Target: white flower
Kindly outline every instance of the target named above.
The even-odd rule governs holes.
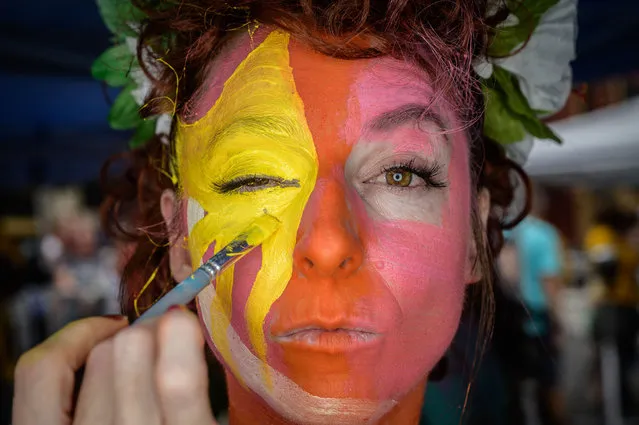
[[[563,108],[572,88],[572,71],[569,63],[576,57],[575,46],[577,31],[576,25],[577,7],[577,0],[560,0],[557,4],[544,13],[525,48],[515,55],[506,58],[494,60],[494,63],[513,73],[518,78],[522,92],[533,109],[554,113]]]
[[[501,22],[497,25],[497,28],[501,28],[505,27],[516,26],[519,24],[519,18],[515,15],[511,13],[507,16],[505,20]]]
[[[505,147],[507,155],[509,158],[520,165],[524,165],[533,147],[535,139],[530,135],[527,134],[523,140],[516,143],[509,144]]]
[[[172,116],[169,114],[163,114],[158,117],[155,133],[158,134],[162,134],[169,135],[171,131],[172,120]]]
[[[524,48],[516,54],[502,59],[493,59],[489,64],[485,59],[476,61],[473,65],[475,70],[480,77],[487,78],[492,74],[493,64],[508,70],[517,77],[522,93],[532,109],[551,115],[563,108],[572,88],[572,72],[570,64],[576,55],[575,48],[577,33],[577,0],[560,0],[557,4],[550,8],[541,17],[539,23]],[[519,164],[524,164],[533,146],[534,138],[527,134],[524,140],[507,146],[506,151],[509,157]],[[506,27],[517,24],[516,17],[511,14],[500,26]],[[513,51],[520,49],[520,44]]]
[[[476,58],[473,62],[473,68],[477,75],[484,79],[489,79],[493,72],[493,64],[486,59],[484,56]]]
[[[126,37],[125,42],[130,52],[134,55],[138,54],[137,53],[138,38],[128,36],[130,37]]]
[[[131,79],[136,83],[136,87],[132,92],[137,104],[141,106],[144,105],[146,97],[150,92],[152,88],[151,82],[147,76],[138,65],[137,60],[130,72]],[[137,56],[138,39],[134,37],[127,37],[125,42],[131,53]],[[143,57],[147,70],[155,71],[159,72],[157,65],[147,52],[143,56]]]
[[[136,102],[139,106],[143,106],[146,98],[152,88],[151,82],[143,71],[138,67],[136,67],[130,71],[131,78],[136,82],[136,88],[132,90],[132,94]]]
[[[136,87],[131,93],[138,105],[142,106],[145,104],[147,97],[152,89],[152,83],[148,77],[137,64],[130,72],[131,79],[135,82]],[[168,114],[159,115],[156,125],[155,134],[163,134],[167,135],[171,133],[172,116]],[[154,73],[159,74],[160,70],[156,62],[152,59],[147,52],[143,56],[147,69]],[[135,55],[137,55],[138,38],[133,37],[127,37],[125,41],[130,51]]]

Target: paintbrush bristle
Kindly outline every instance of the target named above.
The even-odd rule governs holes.
[[[273,216],[265,214],[254,221],[249,227],[240,237],[244,239],[251,246],[256,246],[261,244],[276,231],[280,224],[281,224],[279,220]]]

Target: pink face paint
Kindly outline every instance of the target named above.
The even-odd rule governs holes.
[[[413,214],[408,210],[414,206],[406,202],[407,193],[399,197],[403,202],[394,203],[388,195],[382,199],[404,211],[395,211],[395,216],[415,216],[414,220],[400,220],[380,218],[369,204],[364,206],[373,229],[366,249],[368,262],[383,279],[399,306],[402,316],[394,330],[387,337],[383,359],[376,368],[380,381],[387,383],[379,397],[407,390],[431,369],[447,348],[457,328],[462,308],[465,285],[464,279],[468,260],[468,244],[471,239],[470,224],[470,187],[467,138],[462,131],[444,131],[432,123],[426,125],[410,123],[386,132],[378,132],[362,129],[363,135],[353,149],[350,160],[372,144],[386,142],[396,159],[412,153],[445,166],[446,189],[426,189],[416,194],[414,205],[419,206],[423,214]],[[417,70],[409,66],[389,59],[381,59],[366,69],[358,79],[355,88],[359,102],[360,122],[371,123],[377,116],[405,105],[428,105],[432,98],[432,89],[425,79],[415,78]],[[451,113],[440,118],[449,125],[454,125],[455,121]],[[436,104],[430,109],[437,109],[437,113],[447,110]]]

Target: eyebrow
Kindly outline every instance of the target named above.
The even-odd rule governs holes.
[[[431,106],[416,104],[406,104],[395,109],[381,114],[372,119],[367,126],[370,129],[376,131],[386,131],[391,130],[409,122],[430,122],[435,123],[443,132],[447,128],[444,124],[444,121],[440,115],[435,112]]]
[[[275,135],[288,137],[292,137],[297,131],[298,126],[292,118],[285,116],[281,116],[273,115],[271,116],[248,116],[235,120],[228,125],[216,132],[210,139],[210,144],[213,145],[222,139],[230,137],[240,132],[247,132],[259,135],[264,135],[268,136]]]

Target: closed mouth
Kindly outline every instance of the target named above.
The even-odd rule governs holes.
[[[298,328],[278,335],[274,335],[273,339],[280,344],[289,346],[317,351],[339,352],[350,351],[357,349],[366,347],[371,345],[379,340],[380,334],[365,329],[349,328],[335,328],[331,329],[313,326],[311,327]]]

